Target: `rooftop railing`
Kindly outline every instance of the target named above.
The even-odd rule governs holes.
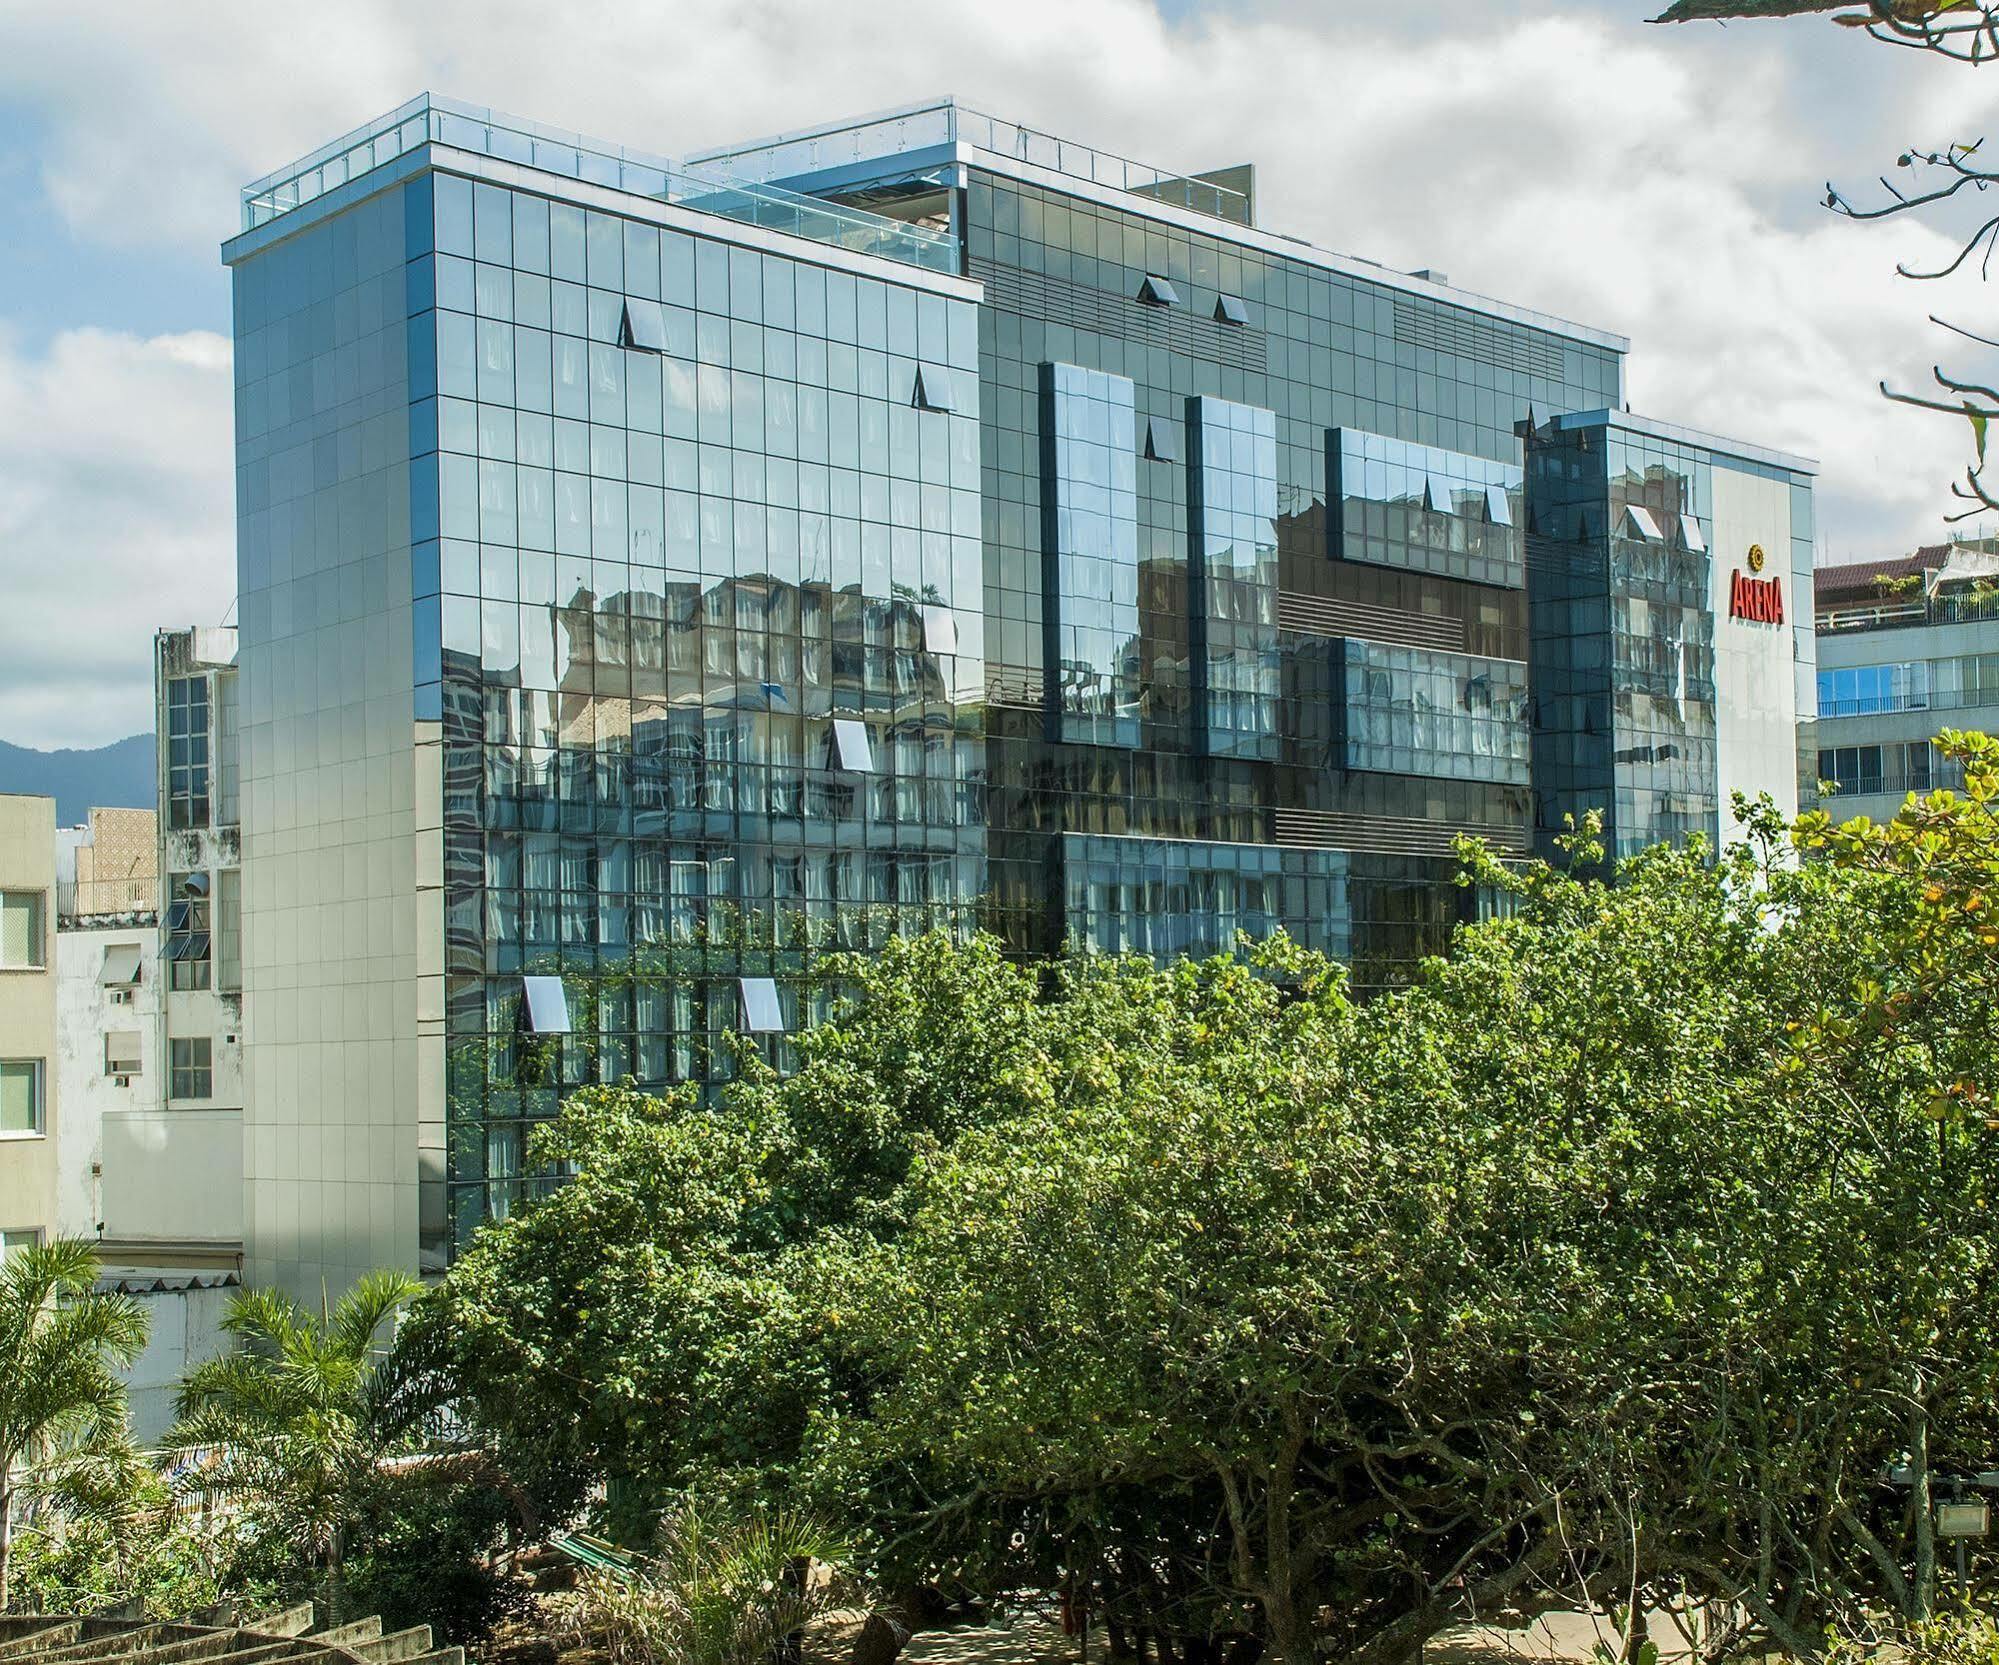
[[[1207,180],[1166,172],[1112,153],[1023,126],[947,100],[837,127],[729,149],[701,153],[701,161],[727,164],[733,172],[761,179],[793,178],[836,167],[960,143],[1111,188],[1171,203],[1238,224],[1251,223],[1251,205],[1247,194]]]
[[[1815,624],[1819,634],[1977,622],[1999,619],[1999,592],[1958,591],[1929,595],[1893,595],[1872,601],[1824,603]]]
[[[427,143],[436,143],[848,250],[954,275],[959,269],[957,244],[949,235],[806,196],[769,183],[746,180],[707,163],[683,164],[469,105],[425,94],[242,189],[243,229],[263,226]]]

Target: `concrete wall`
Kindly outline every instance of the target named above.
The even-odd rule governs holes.
[[[1793,623],[1800,614],[1811,617],[1812,596],[1798,593],[1792,566],[1791,488],[1788,482],[1736,470],[1717,456],[1712,470],[1711,601],[1715,623],[1720,833],[1725,844],[1741,832],[1729,806],[1731,793],[1769,794],[1788,816],[1798,808],[1798,694]],[[1731,584],[1736,573],[1750,574],[1749,550],[1759,545],[1766,555],[1759,579],[1778,581],[1783,593],[1785,622],[1780,625],[1730,617]]]
[[[0,967],[0,1060],[33,1059],[43,1063],[43,1126],[40,1134],[0,1136],[0,1231],[34,1230],[51,1236],[56,1222],[56,1157],[60,1120],[54,1083],[56,1051],[56,865],[55,808],[53,798],[0,795],[0,890],[35,892],[42,897],[39,967]]]
[[[103,1199],[107,1258],[134,1264],[151,1248],[146,1264],[179,1262],[234,1255],[243,1236],[243,1144],[241,1111],[170,1110],[107,1116],[102,1127]]]
[[[58,942],[57,1080],[62,1112],[58,1152],[58,1227],[66,1235],[99,1237],[111,1265],[154,1267],[232,1261],[242,1236],[241,1110],[164,1109],[165,1061],[158,931],[150,920],[139,926],[78,928],[61,932]],[[141,982],[122,1003],[101,981],[106,948],[135,943],[143,947]],[[107,1034],[132,1031],[141,1036],[141,1073],[121,1085],[105,1072]]]
[[[95,1237],[104,1219],[99,1184],[103,1127],[108,1116],[156,1112],[163,1088],[158,1033],[160,1001],[157,927],[149,913],[142,924],[64,929],[57,936],[56,1087],[61,1113],[57,1142],[57,1225],[62,1235]],[[106,1072],[106,1036],[120,1031],[139,1035],[141,1072],[121,1084]],[[102,986],[106,950],[130,945],[141,949],[140,981],[127,991]]]
[[[232,1287],[188,1288],[155,1291],[127,1288],[150,1320],[149,1340],[143,1353],[126,1376],[133,1435],[141,1447],[159,1444],[172,1424],[174,1399],[186,1370],[227,1350],[230,1341],[219,1325],[236,1290]]]

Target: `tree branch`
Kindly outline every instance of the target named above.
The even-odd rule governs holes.
[[[1650,20],[1658,25],[1709,20],[1716,21],[1747,20],[1827,13],[1849,4],[1854,0],[1676,0],[1665,13]]]

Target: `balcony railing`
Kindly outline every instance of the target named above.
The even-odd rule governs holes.
[[[1169,202],[1237,224],[1251,223],[1251,203],[1247,194],[1210,181],[1166,171],[991,115],[947,99],[834,128],[701,154],[700,162],[726,165],[735,173],[763,179],[795,178],[828,169],[960,143],[1107,187]]]
[[[709,164],[684,164],[426,94],[242,189],[243,229],[260,227],[430,142],[861,253],[954,275],[959,269],[957,242],[946,234],[792,192],[771,184],[747,181]]]

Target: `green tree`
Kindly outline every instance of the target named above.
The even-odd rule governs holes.
[[[607,1482],[637,1537],[699,1475],[786,1472],[814,1407],[838,1400],[852,1387],[810,1310],[810,1266],[829,1231],[891,1234],[900,1228],[896,1196],[909,1169],[976,1121],[1006,1116],[1037,1048],[1039,972],[1009,963],[989,939],[959,948],[936,936],[890,942],[878,955],[831,957],[826,972],[866,1022],[822,1024],[798,1036],[799,1069],[780,1079],[747,1052],[719,1104],[703,1105],[691,1092],[652,1098],[616,1087],[576,1093],[535,1140],[536,1160],[569,1172],[567,1184],[478,1238],[410,1326],[448,1365],[465,1420],[491,1438],[501,1461],[553,1516],[573,1508],[593,1482]]]
[[[287,1294],[271,1289],[244,1290],[233,1300],[222,1324],[238,1347],[196,1366],[181,1382],[171,1444],[205,1453],[185,1481],[192,1489],[241,1503],[260,1533],[273,1534],[320,1571],[336,1601],[350,1532],[383,1479],[382,1460],[404,1448],[407,1428],[393,1412],[394,1376],[385,1370],[381,1331],[420,1288],[416,1280],[400,1272],[375,1272],[363,1278],[330,1309],[315,1316]]]
[[[1566,865],[1510,868],[1469,849],[1467,880],[1511,895],[1405,991],[1356,1006],[1337,967],[1282,942],[1199,965],[1080,959],[1038,971],[1007,965],[993,944],[924,939],[840,965],[848,996],[785,1081],[752,1064],[717,1103],[582,1094],[543,1139],[571,1183],[483,1235],[424,1316],[454,1347],[469,1415],[530,1469],[610,1484],[633,1534],[680,1499],[809,1504],[854,1537],[866,1572],[891,1592],[927,1583],[982,1596],[1058,1585],[1102,1613],[1179,1636],[1187,1665],[1239,1644],[1392,1665],[1445,1625],[1498,1608],[1615,1608],[1636,1656],[1648,1607],[1710,1613],[1710,1656],[1763,1644],[1812,1657],[1826,1638],[1926,1622],[1940,1586],[1929,1504],[1947,1474],[1990,1464],[1999,1398],[1989,1047],[1999,994],[1994,750],[1966,741],[1967,791],[1919,800],[1882,828],[1740,806],[1754,836],[1735,850],[1650,850],[1605,878],[1586,829]]]
[[[93,1246],[81,1240],[62,1240],[17,1251],[0,1261],[0,1612],[8,1608],[10,1555],[15,1511],[34,1498],[70,1499],[114,1511],[120,1506],[121,1482],[130,1472],[125,1387],[116,1372],[131,1365],[144,1347],[148,1328],[145,1315],[128,1296],[93,1294],[97,1268]]]

